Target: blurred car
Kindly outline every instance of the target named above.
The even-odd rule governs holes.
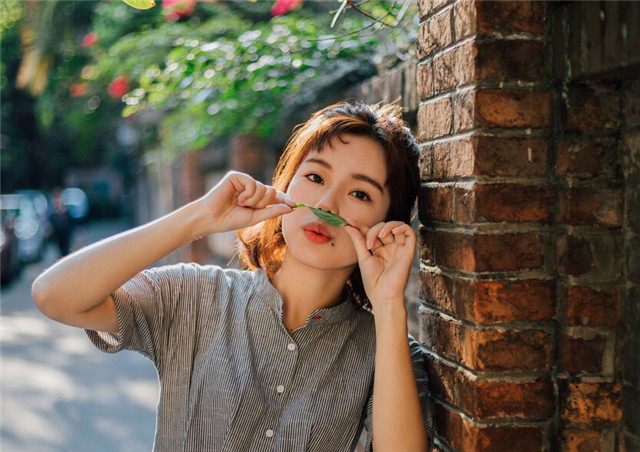
[[[49,202],[46,195],[42,191],[31,189],[16,190],[14,193],[26,196],[32,200],[38,217],[45,228],[45,236],[48,237],[51,235],[51,226],[49,220],[50,209]]]
[[[30,197],[20,194],[10,194],[8,195],[1,195],[0,202],[2,213],[11,223],[18,241],[18,254],[21,261],[24,262],[39,261],[43,256],[47,245],[47,226],[39,217],[34,202]]]
[[[0,278],[2,286],[8,284],[20,273],[22,266],[18,253],[18,240],[15,234],[13,224],[13,220],[7,216],[4,210],[2,210],[0,221]]]
[[[63,189],[61,194],[63,203],[67,206],[68,211],[72,218],[78,222],[85,220],[89,212],[89,205],[88,198],[83,190],[79,188],[73,187]]]

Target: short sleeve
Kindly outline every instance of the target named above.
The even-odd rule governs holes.
[[[215,269],[206,269],[193,264],[181,264],[148,269],[138,274],[112,294],[118,315],[119,334],[113,334],[87,330],[88,337],[97,348],[105,352],[112,353],[122,350],[130,350],[137,351],[149,357],[158,368],[163,357],[175,344],[178,339],[182,345],[188,346],[189,336],[188,331],[193,331],[202,304],[213,299],[215,291]]]
[[[425,424],[429,441],[429,451],[432,448],[434,435],[432,421],[432,415],[429,400],[429,380],[426,368],[426,363],[425,354],[417,341],[409,334],[409,346],[413,370]],[[371,393],[367,402],[366,411],[366,415],[364,421],[364,427],[367,432],[367,436],[365,446],[365,451],[370,452],[374,449],[372,448],[373,436],[372,422],[373,402],[373,394]]]

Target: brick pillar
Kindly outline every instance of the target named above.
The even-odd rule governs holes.
[[[532,1],[500,2],[425,0],[419,2],[421,21],[418,45],[418,89],[421,102],[418,114],[418,137],[422,147],[421,164],[423,183],[419,201],[421,277],[421,341],[428,349],[438,447],[444,450],[471,451],[537,451],[549,449],[556,411],[555,346],[558,334],[556,324],[555,235],[553,231],[556,192],[549,169],[550,132],[553,125],[553,94],[549,81],[548,35],[545,3]]]
[[[419,1],[421,21],[418,45],[419,138],[422,148],[422,190],[419,198],[421,278],[421,340],[428,349],[438,447],[444,450],[473,451],[616,451],[638,447],[639,370],[637,355],[638,295],[637,208],[631,205],[638,196],[638,81],[624,81],[640,67],[637,48],[629,36],[637,36],[640,9],[633,3],[445,0]]]

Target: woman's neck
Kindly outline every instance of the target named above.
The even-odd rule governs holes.
[[[279,292],[283,300],[283,322],[291,332],[304,325],[308,317],[313,311],[332,307],[337,305],[344,301],[344,289],[347,281],[353,269],[319,270],[297,264],[285,256],[281,266],[271,279],[272,284]]]

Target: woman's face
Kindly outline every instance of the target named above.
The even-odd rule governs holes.
[[[370,227],[385,220],[391,202],[387,183],[387,172],[383,149],[379,144],[367,137],[344,135],[341,140],[336,137],[320,151],[312,151],[301,164],[291,181],[287,193],[297,203],[304,203],[358,222]],[[292,213],[282,217],[282,228],[289,257],[305,265],[320,269],[345,269],[356,265],[357,259],[355,250],[343,227],[335,227],[320,220],[310,209],[298,208]]]

